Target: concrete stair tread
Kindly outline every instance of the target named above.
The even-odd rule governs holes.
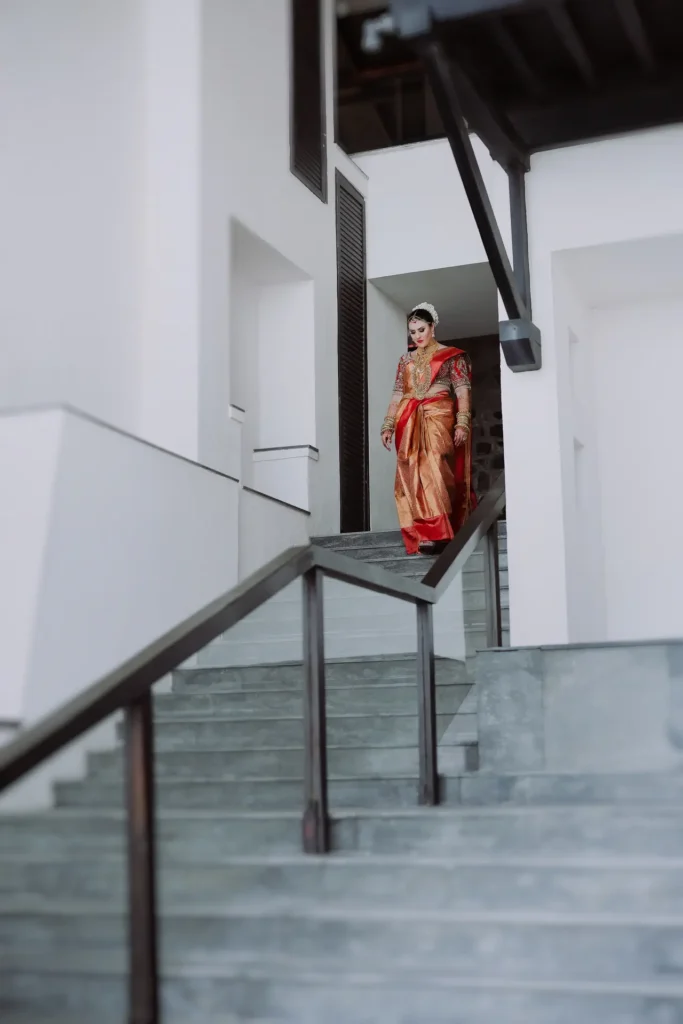
[[[546,771],[515,773],[491,773],[480,771],[460,774],[446,773],[451,781],[461,780],[464,788],[459,798],[473,806],[502,805],[552,807],[592,803],[613,806],[634,806],[647,801],[657,805],[683,808],[683,776],[671,773],[555,773]]]
[[[289,956],[285,954],[250,955],[224,954],[221,961],[209,962],[166,959],[161,970],[162,978],[219,978],[283,983],[287,985],[320,987],[333,991],[339,987],[428,992],[436,988],[455,991],[480,990],[493,991],[646,996],[683,999],[683,981],[668,978],[652,980],[633,978],[626,982],[565,979],[540,980],[502,976],[456,975],[443,966],[432,967],[421,963],[412,966],[410,960],[396,964],[363,965],[347,964],[337,958]],[[55,951],[40,966],[40,974],[44,976],[65,974],[80,977],[125,977],[126,961],[123,955],[112,955],[112,950],[96,950],[79,948]],[[15,949],[4,952],[0,970],[0,979],[8,969],[31,975],[36,973],[36,951]]]
[[[222,713],[202,713],[177,711],[173,713],[155,713],[155,722],[163,723],[198,722],[228,722],[233,723],[245,721],[245,717]],[[357,712],[333,712],[326,715],[327,721],[370,718],[375,719],[412,718],[418,714],[417,707],[415,711],[389,711],[385,712],[372,710]],[[303,715],[287,713],[260,713],[249,715],[247,722],[260,722],[303,721]],[[475,718],[477,713],[469,712],[465,716]],[[437,715],[440,713],[437,707]]]
[[[418,852],[412,855],[345,851],[333,851],[325,857],[314,857],[301,853],[285,853],[242,855],[233,854],[200,860],[194,859],[191,866],[195,869],[221,866],[274,867],[299,867],[307,871],[324,871],[347,867],[357,870],[363,867],[434,869],[445,869],[452,871],[473,867],[491,867],[509,869],[555,870],[560,869],[582,872],[588,870],[629,873],[638,870],[666,873],[683,872],[683,857],[649,856],[616,857],[610,854],[588,857],[552,855],[537,855],[511,856],[505,853],[468,855],[459,853],[449,856],[433,856]],[[16,863],[18,856],[23,863],[37,866],[76,862],[91,865],[93,860],[84,855],[80,861],[70,853],[10,853],[0,850],[0,866]],[[97,860],[118,864],[123,863],[121,853],[97,852]],[[163,847],[160,855],[163,861]]]
[[[278,784],[303,783],[304,777],[303,772],[298,775],[244,775],[222,774],[218,777],[197,775],[181,780],[174,778],[168,781],[174,785],[182,783],[183,786],[204,786],[217,783],[232,783],[247,784],[257,786]],[[333,773],[329,773],[328,778],[330,782],[382,782],[403,781],[416,783],[418,779],[417,774],[395,773],[384,772],[380,774],[354,774],[345,775]],[[164,784],[166,780],[158,779],[157,784]],[[100,781],[93,778],[92,782]],[[77,780],[78,783],[86,780]]]
[[[279,660],[268,663],[210,667],[206,666],[176,670],[173,674],[173,693],[250,692],[262,692],[262,690],[291,689],[302,692],[303,680],[303,664],[300,659],[287,661]],[[416,684],[416,657],[415,652],[340,659],[326,658],[326,685],[330,690],[386,684]],[[468,685],[467,667],[464,662],[437,656],[435,660],[437,684]]]
[[[326,690],[356,691],[364,688],[381,689],[414,689],[417,684],[417,680],[403,679],[393,679],[361,680],[357,682],[344,682],[326,681]],[[298,684],[293,681],[279,686],[273,686],[269,684],[255,684],[253,692],[260,694],[302,693],[302,684]],[[251,687],[246,690],[238,690],[216,684],[211,690],[201,692],[205,694],[226,694],[242,696],[251,692]],[[459,683],[448,680],[437,680],[436,684],[438,688],[461,686],[468,686],[468,683]],[[177,693],[155,694],[155,702],[164,703],[178,695]],[[190,683],[188,688],[182,691],[183,697],[187,692],[192,693]]]
[[[374,690],[415,689],[418,680],[405,678],[397,679],[378,679],[361,680],[357,682],[344,682],[326,681],[326,690],[343,691],[355,691],[366,688]],[[267,694],[298,693],[302,694],[302,684],[298,684],[293,681],[279,686],[268,684],[254,685],[253,692],[262,695]],[[215,694],[241,696],[251,693],[251,687],[246,690],[237,690],[217,684],[209,690],[200,691],[204,694]],[[438,688],[462,687],[471,685],[464,682],[460,683],[443,679],[435,681]],[[177,697],[179,693],[164,693],[155,695],[155,703],[166,703]],[[192,694],[191,683],[188,687],[181,692],[183,697],[188,693]]]
[[[218,754],[216,755],[268,752],[298,752],[303,754],[304,749],[303,745],[289,744],[266,744],[244,748],[214,747],[207,746],[198,751],[183,749],[157,751],[157,756],[161,756],[166,760],[198,752],[204,755]],[[336,743],[326,743],[327,751],[341,751],[352,752],[357,751],[370,752],[374,750],[389,751],[417,751],[417,744],[385,744],[367,745]],[[123,754],[123,747],[116,747],[107,752],[98,752],[95,756],[100,756],[104,753],[108,756],[114,754],[121,758]],[[469,773],[448,773],[452,778],[469,777]],[[443,750],[444,746],[451,746],[450,741],[447,745],[441,740],[438,749]],[[247,776],[234,776],[239,779]]]
[[[500,818],[531,818],[551,815],[565,819],[578,815],[600,820],[606,814],[626,820],[631,817],[641,820],[671,820],[671,808],[654,806],[649,802],[635,803],[626,807],[605,803],[574,804],[570,806],[541,805],[465,806],[398,808],[346,808],[338,811],[331,809],[332,822],[341,822],[348,819],[381,820],[414,820],[416,824],[454,820]],[[170,820],[221,820],[227,818],[263,820],[268,819],[300,820],[301,810],[246,810],[226,808],[220,811],[208,809],[167,809],[158,812],[158,816]],[[90,821],[100,816],[107,819],[126,819],[125,810],[118,808],[99,808],[58,807],[39,812],[8,812],[0,816],[0,830],[4,823],[8,823],[75,819]]]
[[[550,910],[482,910],[442,908],[434,909],[391,907],[374,907],[346,900],[337,904],[297,898],[289,900],[285,897],[274,900],[268,896],[223,903],[218,899],[206,903],[176,902],[172,904],[164,903],[161,909],[162,918],[215,918],[221,920],[235,918],[306,920],[410,924],[423,922],[465,924],[536,926],[564,928],[582,928],[596,926],[605,929],[621,929],[628,926],[657,929],[683,929],[683,914],[659,914],[600,912],[591,913]],[[40,901],[9,899],[0,893],[0,914],[10,917],[38,914],[43,917],[120,917],[128,914],[126,905],[101,901],[47,898]]]
[[[52,1014],[45,1016],[40,1012],[27,1010],[25,1013],[9,1014],[2,1012],[2,1024],[75,1024],[73,1015],[69,1017],[56,1017]],[[281,1017],[279,1021],[272,1017],[253,1017],[250,1013],[249,1017],[237,1017],[231,1014],[219,1017],[210,1017],[202,1014],[202,1024],[284,1024]],[[95,1024],[94,1020],[82,1019],[77,1024]],[[196,1024],[196,1022],[187,1017],[186,1024]]]

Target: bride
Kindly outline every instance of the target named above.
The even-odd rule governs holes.
[[[463,524],[477,503],[471,487],[471,371],[469,356],[460,349],[439,344],[434,335],[439,319],[434,305],[422,302],[408,314],[408,328],[413,350],[402,356],[399,362],[391,402],[381,429],[383,445],[389,450],[394,437],[397,451],[397,467],[394,490],[399,522],[407,553],[434,554],[442,550]]]

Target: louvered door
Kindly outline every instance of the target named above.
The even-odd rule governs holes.
[[[290,161],[291,171],[325,203],[327,200],[326,125],[322,22],[322,0],[291,0],[291,68]]]
[[[369,469],[367,407],[368,403],[367,372],[365,232],[365,206],[363,198],[343,176],[337,172],[336,188],[338,304],[338,357],[341,532],[353,532],[369,530]]]

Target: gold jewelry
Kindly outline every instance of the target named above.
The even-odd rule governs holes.
[[[381,433],[388,431],[393,433],[395,429],[395,418],[387,416],[384,420],[381,427]]]
[[[468,437],[470,433],[471,415],[470,411],[461,411],[456,414],[456,429],[462,429]]]
[[[440,345],[433,337],[428,344],[422,348],[417,348],[413,353],[411,367],[411,377],[413,394],[419,399],[424,398],[431,387],[431,359]]]

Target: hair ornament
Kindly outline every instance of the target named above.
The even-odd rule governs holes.
[[[434,306],[428,302],[422,302],[413,307],[410,313],[414,313],[419,310],[424,310],[430,313],[432,317],[434,325],[439,324],[439,319],[438,314]]]

